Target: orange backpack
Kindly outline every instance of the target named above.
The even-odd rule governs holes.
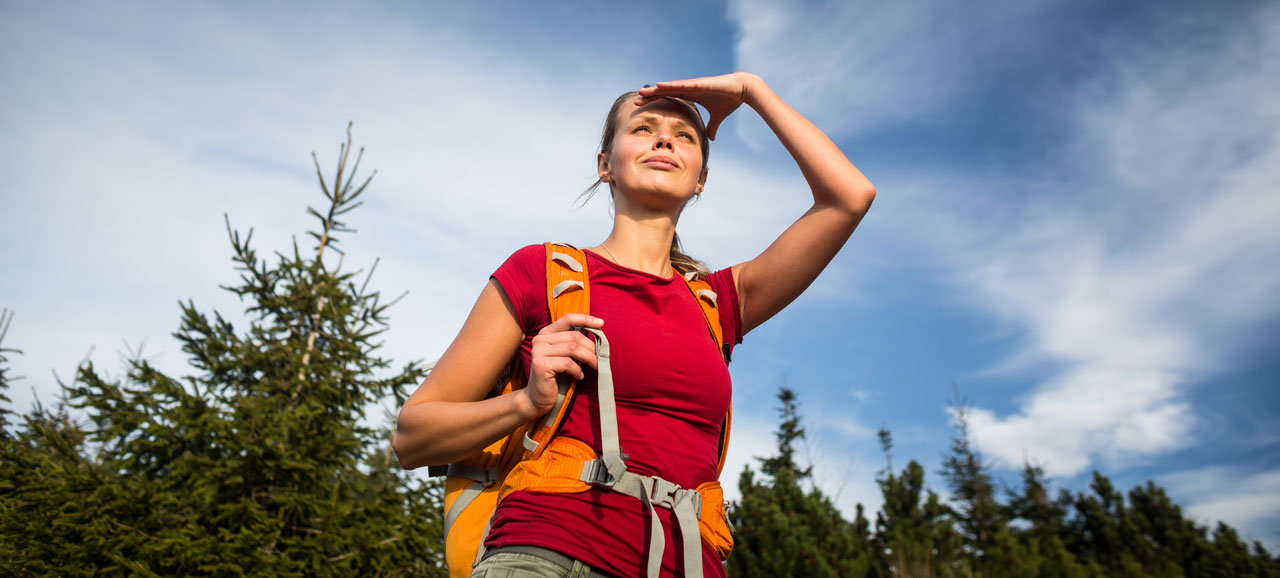
[[[657,477],[642,476],[626,471],[625,458],[618,447],[616,414],[607,340],[600,330],[585,328],[596,340],[602,453],[599,457],[590,446],[576,439],[556,436],[574,399],[576,381],[562,374],[556,403],[545,416],[524,425],[475,454],[452,464],[428,468],[431,476],[447,475],[444,502],[444,528],[446,559],[451,578],[466,578],[483,556],[491,518],[499,502],[512,491],[523,490],[557,493],[579,493],[595,486],[631,495],[644,503],[652,519],[649,541],[648,576],[658,578],[665,541],[663,529],[654,507],[672,509],[683,545],[685,577],[701,578],[701,539],[710,544],[723,561],[734,545],[724,506],[723,494],[718,481],[707,482],[694,489],[685,489]],[[550,319],[554,321],[567,313],[590,313],[590,288],[584,252],[568,245],[546,243],[546,282]],[[700,304],[710,335],[728,364],[730,351],[723,341],[716,295],[705,280],[685,279],[692,296]],[[490,395],[503,395],[526,386],[517,355]],[[723,421],[718,451],[717,478],[724,466],[732,414],[731,407]]]

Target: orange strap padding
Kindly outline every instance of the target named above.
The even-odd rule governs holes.
[[[545,243],[546,258],[547,296],[551,323],[570,313],[590,313],[590,288],[585,255],[582,251],[569,245]],[[558,379],[559,387],[557,404],[544,417],[534,422],[532,430],[528,431],[528,439],[524,441],[524,459],[537,458],[545,449],[549,440],[553,438],[566,417],[576,390],[577,381],[563,373]],[[523,435],[515,439],[523,439]]]
[[[558,436],[553,439],[539,458],[521,461],[504,479],[496,497],[499,503],[513,491],[530,491],[550,493],[579,493],[587,491],[593,486],[581,480],[583,465],[599,458],[589,445],[579,440],[565,436]],[[723,492],[719,481],[711,481],[702,484],[695,489],[701,497],[701,507],[699,513],[699,532],[701,539],[711,546],[722,561],[727,558],[734,544],[724,504]]]
[[[729,352],[724,340],[718,305],[718,298],[709,297],[707,293],[714,294],[709,283],[703,279],[690,280],[686,279],[687,286],[694,295],[702,311],[713,340],[727,365],[729,361]],[[723,421],[719,443],[717,465],[717,478],[722,472],[726,461],[732,418],[732,403],[729,408]]]

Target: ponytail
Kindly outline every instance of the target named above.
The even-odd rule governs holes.
[[[690,273],[694,274],[693,280],[702,278],[710,273],[709,268],[702,262],[684,253],[681,244],[678,233],[673,233],[673,239],[669,256],[672,268],[679,274],[687,277]]]

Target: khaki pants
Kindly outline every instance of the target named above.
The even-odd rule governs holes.
[[[473,571],[470,578],[612,578],[610,575],[594,569],[579,561],[548,549],[529,546],[508,546],[487,552],[481,562]]]

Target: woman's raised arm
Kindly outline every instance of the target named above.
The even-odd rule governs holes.
[[[662,83],[640,90],[642,103],[666,96],[678,96],[701,104],[709,111],[708,134],[713,139],[720,122],[744,102],[759,114],[796,161],[811,190],[814,204],[758,256],[732,267],[738,289],[743,333],[747,332],[770,318],[799,296],[816,278],[845,243],[869,208],[876,194],[874,187],[823,132],[785,103],[758,76],[741,72],[728,75]]]

